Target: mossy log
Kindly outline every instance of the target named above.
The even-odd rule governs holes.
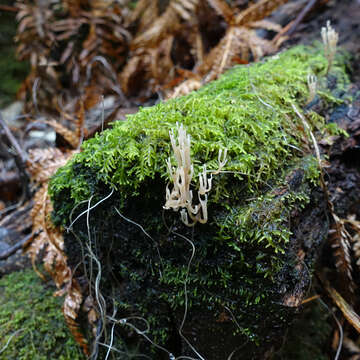
[[[317,110],[330,109],[341,103],[348,80],[342,61],[335,62],[329,76],[325,77],[327,62],[318,48],[297,47],[255,65],[235,67],[217,80],[186,96],[143,109],[83,144],[82,151],[55,175],[50,184],[50,192],[54,207],[53,222],[68,229],[64,234],[68,260],[85,292],[90,291],[95,300],[103,296],[102,311],[111,314],[115,307],[119,321],[114,329],[115,339],[113,344],[124,359],[138,352],[154,359],[167,359],[180,356],[203,359],[242,359],[263,358],[266,351],[280,342],[307,290],[318,251],[327,235],[328,225],[324,196],[319,186],[319,169],[308,135],[292,106],[305,110],[308,99],[307,76],[313,72],[318,78]],[[172,187],[166,161],[169,157],[175,165],[169,133],[176,130],[178,122],[191,136],[191,155],[194,172],[192,190],[195,195],[199,187],[197,179],[206,164],[207,174],[213,171],[212,188],[207,195],[208,222],[189,227],[181,221],[179,212],[164,209],[166,186]],[[308,109],[306,116],[314,132],[319,135],[337,130],[335,126],[327,126],[322,116]],[[112,320],[103,315],[98,324],[98,331],[107,324],[108,334],[100,342],[109,344]],[[227,149],[227,165],[217,174],[219,153]],[[327,86],[330,78],[334,80],[330,90]]]

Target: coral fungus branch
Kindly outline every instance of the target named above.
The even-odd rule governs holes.
[[[223,154],[221,149],[218,158],[219,166],[218,170],[210,174],[210,178],[207,177],[206,164],[203,168],[203,172],[199,174],[199,185],[198,196],[199,204],[192,206],[193,195],[190,186],[194,171],[190,155],[190,137],[186,132],[182,125],[177,124],[178,136],[178,145],[175,139],[173,131],[170,131],[170,139],[177,163],[177,168],[172,167],[170,157],[167,161],[168,170],[174,186],[171,192],[168,186],[166,188],[166,202],[163,209],[172,209],[177,212],[181,208],[180,214],[182,222],[188,226],[193,226],[198,222],[203,224],[207,222],[208,218],[207,203],[208,198],[207,193],[212,189],[212,176],[219,173],[226,163],[227,148]],[[193,222],[189,223],[188,215]]]

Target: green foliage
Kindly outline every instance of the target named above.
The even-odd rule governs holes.
[[[340,136],[349,137],[349,135],[345,130],[341,128],[335,123],[329,123],[324,126],[324,130],[330,135],[335,136]]]
[[[221,216],[219,219],[218,225],[220,229],[219,236],[224,239],[232,239],[235,235],[237,242],[232,242],[232,246],[237,250],[241,252],[242,243],[252,243],[259,244],[265,241],[265,248],[272,247],[275,253],[284,253],[284,246],[289,240],[291,234],[289,226],[286,226],[286,219],[289,219],[290,214],[295,205],[301,209],[309,202],[309,195],[305,192],[292,192],[290,191],[281,196],[277,196],[273,194],[262,195],[248,205],[239,207],[233,207],[224,220]],[[271,275],[267,273],[265,276]]]
[[[76,155],[68,165],[59,171],[52,181],[50,191],[52,195],[59,194],[65,189],[70,191],[72,205],[86,199],[93,193],[85,174],[79,174],[77,170],[79,166],[88,168],[95,177],[91,182],[101,182],[122,191],[125,196],[138,195],[145,179],[154,179],[158,174],[166,183],[167,179],[166,159],[171,155],[171,146],[169,140],[169,130],[175,128],[176,122],[182,123],[192,138],[192,156],[195,167],[195,178],[205,163],[208,170],[217,169],[217,158],[220,149],[228,148],[228,161],[226,170],[234,173],[237,178],[247,178],[249,189],[268,180],[273,173],[274,168],[283,168],[294,155],[294,146],[298,146],[304,134],[295,130],[298,120],[291,107],[292,102],[303,104],[307,96],[306,78],[310,70],[318,75],[326,68],[326,60],[317,50],[298,47],[251,67],[235,67],[216,81],[187,96],[162,103],[150,108],[143,108],[135,115],[128,117],[128,121],[115,123],[113,128],[84,143],[80,154]],[[218,194],[226,194],[226,184],[224,183]],[[220,196],[217,201],[222,201],[224,196]]]
[[[80,360],[85,358],[82,354],[81,350],[74,341],[66,325],[61,309],[62,299],[58,297],[53,297],[54,288],[43,283],[35,273],[31,270],[26,270],[19,272],[15,272],[0,279],[0,351],[3,350],[0,354],[0,359],[13,360],[36,360],[59,359],[65,360],[70,359]],[[5,348],[8,341],[9,345]]]

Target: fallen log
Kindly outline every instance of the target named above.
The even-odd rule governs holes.
[[[328,112],[342,104],[348,79],[340,60],[334,64],[327,78],[327,61],[318,48],[297,47],[250,67],[236,67],[217,80],[186,96],[143,109],[83,144],[82,151],[57,172],[49,186],[54,209],[53,222],[64,227],[65,246],[68,262],[85,295],[91,296],[98,315],[93,354],[106,353],[108,349],[126,356],[134,355],[159,359],[183,357],[201,359],[244,359],[265,358],[281,341],[309,287],[313,267],[329,228],[327,203],[319,184],[319,169],[309,136],[293,106],[303,109],[315,135],[322,136],[326,133],[342,133],[336,126],[327,127],[321,113]],[[318,95],[310,105],[306,78],[311,71],[318,77]]]

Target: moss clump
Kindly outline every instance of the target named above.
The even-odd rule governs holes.
[[[0,359],[12,360],[23,360],[27,359],[36,360],[59,359],[85,359],[80,349],[75,342],[66,325],[61,309],[62,298],[53,297],[54,287],[46,287],[36,274],[31,269],[19,272],[15,272],[0,279],[0,350],[1,348]]]
[[[309,71],[321,76],[326,70],[326,60],[317,49],[297,47],[253,66],[233,68],[218,80],[187,96],[143,109],[123,122],[116,122],[112,128],[84,143],[81,152],[55,174],[50,185],[50,192],[54,205],[53,221],[66,227],[79,214],[113,191],[112,196],[91,209],[88,229],[85,216],[80,217],[73,226],[73,234],[66,234],[65,243],[70,263],[75,267],[81,260],[81,247],[88,246],[100,261],[102,278],[99,286],[105,298],[114,300],[120,317],[135,316],[144,318],[150,327],[149,336],[157,343],[172,349],[175,355],[193,355],[178,333],[186,304],[189,312],[183,330],[209,358],[224,358],[224,351],[250,339],[256,343],[271,341],[287,323],[291,310],[281,306],[281,296],[299,281],[300,275],[296,267],[296,255],[294,229],[293,214],[300,214],[312,199],[311,190],[318,180],[317,161],[303,150],[305,133],[291,105],[304,106],[308,95],[306,81]],[[223,172],[214,177],[208,205],[209,222],[191,229],[182,224],[177,213],[163,210],[166,184],[169,180],[165,161],[172,153],[168,130],[175,129],[177,122],[182,124],[191,137],[191,154],[196,178],[205,163],[208,170],[217,170],[219,151],[227,148],[228,161]],[[137,337],[139,351],[163,353],[143,337]],[[125,326],[117,330],[125,349],[134,339]],[[348,81],[343,69],[335,64],[331,74],[341,85]],[[312,235],[311,229],[307,240],[317,246],[325,234]],[[321,130],[324,120],[314,114],[310,119]],[[85,265],[98,270],[98,264],[86,256]],[[189,266],[192,252],[191,241],[195,248],[194,256]],[[328,106],[333,96],[327,96]],[[308,268],[313,259],[308,257]],[[145,326],[141,320],[137,326]],[[133,222],[141,225],[145,232]],[[324,88],[323,93],[331,93]]]
[[[167,182],[166,160],[171,153],[169,130],[175,128],[176,121],[183,124],[192,140],[192,155],[195,167],[195,178],[205,163],[208,170],[216,169],[219,150],[227,148],[229,161],[225,170],[234,172],[235,178],[240,180],[246,178],[247,185],[252,190],[259,185],[263,185],[273,174],[273,169],[280,169],[297,155],[294,146],[301,146],[304,134],[298,130],[298,120],[290,104],[304,105],[308,95],[306,79],[310,71],[320,76],[326,67],[326,60],[318,50],[301,47],[297,47],[257,65],[250,67],[235,67],[216,81],[185,97],[161,103],[154,107],[141,109],[136,115],[128,116],[128,121],[115,123],[113,128],[85,142],[82,147],[82,153],[76,155],[68,165],[60,170],[51,183],[51,194],[58,194],[64,189],[70,190],[71,206],[90,197],[93,193],[97,183],[101,182],[122,191],[125,197],[139,194],[145,180],[160,176],[163,182]],[[337,75],[338,83],[348,82],[343,70],[335,65],[333,71]],[[222,186],[225,192],[217,197],[216,202],[232,195]],[[335,99],[326,89],[322,89],[321,94],[329,94],[327,100]],[[90,171],[80,171],[84,166]],[[62,217],[64,223],[68,218]]]

